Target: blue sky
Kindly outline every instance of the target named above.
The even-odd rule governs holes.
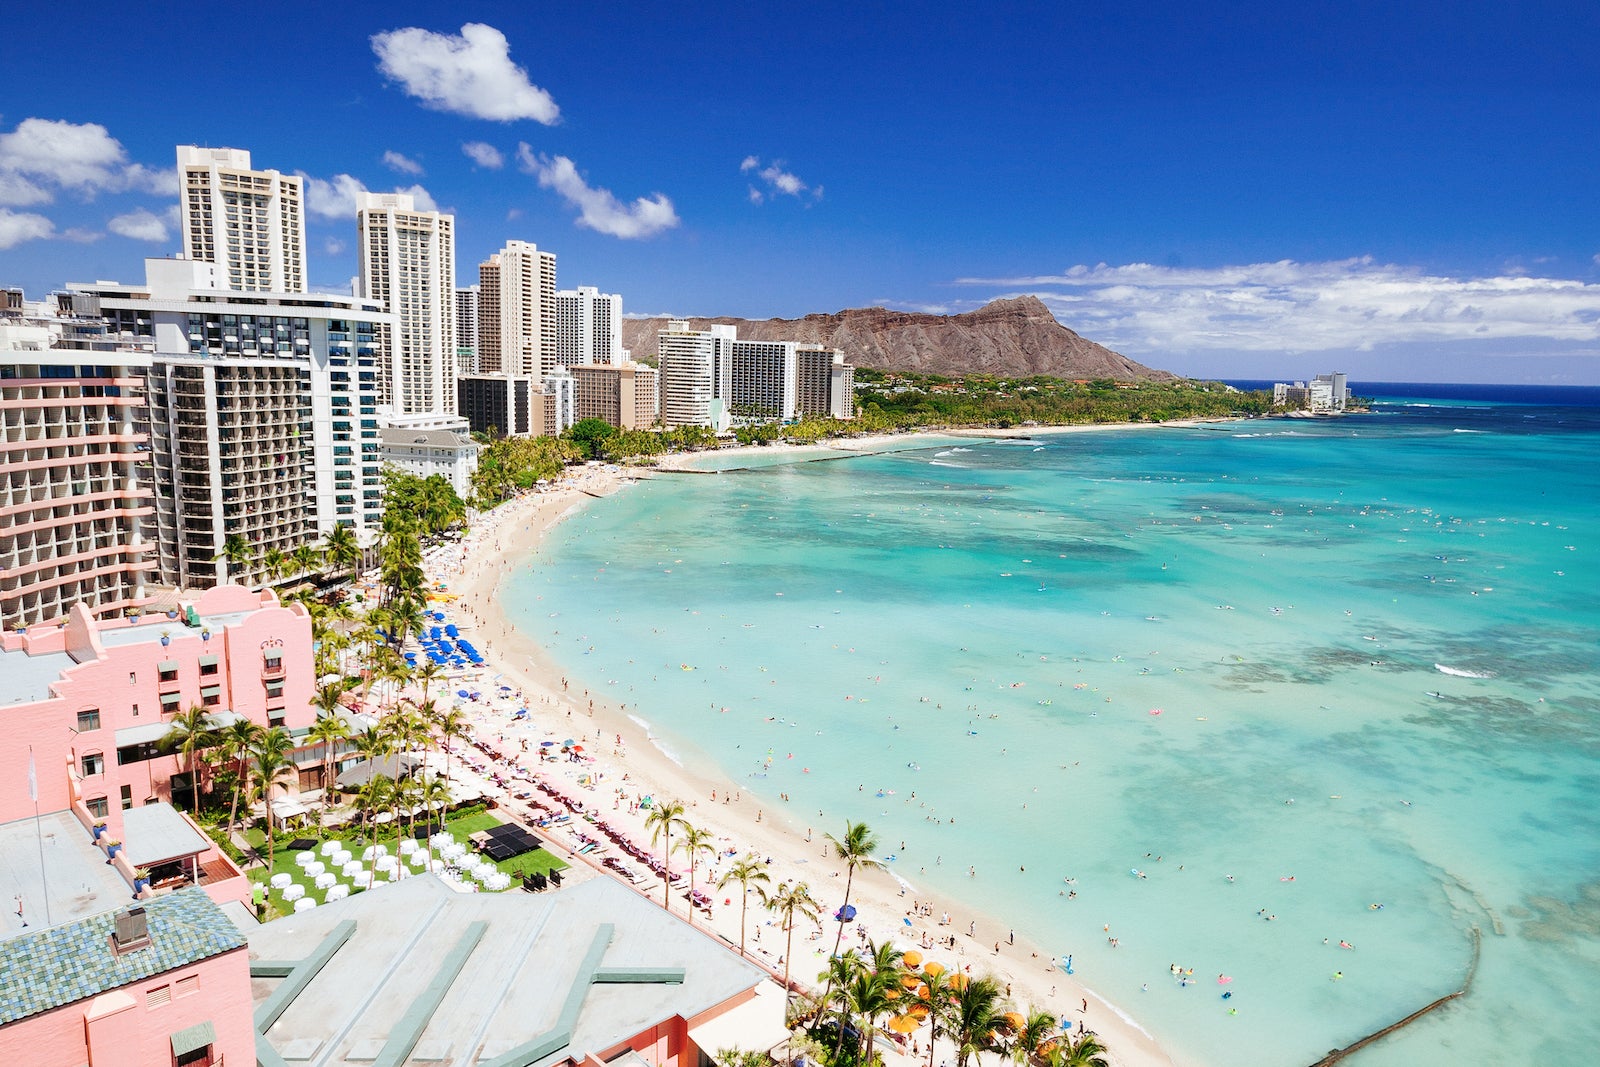
[[[873,304],[956,313],[1001,296],[1037,293],[1066,325],[1148,364],[1203,377],[1285,377],[1341,368],[1359,379],[1600,383],[1600,4],[1140,4],[493,4],[323,4],[283,3],[229,8],[188,4],[76,5],[69,20],[40,5],[11,12],[0,82],[0,281],[39,297],[71,280],[141,280],[142,258],[178,250],[172,151],[179,142],[246,148],[257,165],[311,178],[309,238],[313,285],[342,291],[355,271],[352,189],[410,189],[457,216],[459,282],[509,237],[557,251],[560,283],[622,292],[628,312],[785,317]]]

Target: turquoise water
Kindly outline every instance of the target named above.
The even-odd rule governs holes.
[[[633,705],[681,760],[710,759],[801,827],[866,819],[894,849],[897,876],[960,897],[1074,959],[1077,973],[1189,1063],[1303,1065],[1460,987],[1482,929],[1481,959],[1470,995],[1361,1054],[1355,1064],[1591,1063],[1600,1028],[1590,1002],[1600,983],[1600,607],[1599,409],[1391,399],[1368,417],[1056,436],[1034,442],[966,442],[889,455],[652,480],[587,508],[554,532],[539,565],[517,572],[507,598],[512,617],[586,685]],[[1195,970],[1188,988],[1172,979],[1172,964]]]

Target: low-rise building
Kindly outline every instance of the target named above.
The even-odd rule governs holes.
[[[440,475],[464,501],[472,492],[471,480],[478,467],[480,446],[466,433],[443,429],[414,430],[397,427],[381,430],[383,463],[423,478]]]

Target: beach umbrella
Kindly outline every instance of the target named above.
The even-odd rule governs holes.
[[[902,961],[906,969],[915,970],[922,964],[922,957],[918,951],[911,950],[904,953]]]
[[[580,753],[584,751],[584,746],[580,744],[572,746],[572,751]]]
[[[1005,1012],[1003,1017],[1010,1028],[1015,1031],[1019,1031],[1025,1027],[1026,1021],[1024,1017],[1021,1013],[1014,1011]]]
[[[468,691],[464,690],[458,690],[458,697],[465,699],[469,697]]]
[[[568,738],[562,742],[562,746],[568,748],[572,747],[575,743],[575,739]]]
[[[945,972],[946,968],[935,960],[926,964],[923,969],[925,974],[935,977]]]
[[[539,743],[541,747],[553,747],[555,743],[550,740],[544,740]]]
[[[920,1024],[913,1016],[908,1014],[895,1016],[890,1019],[888,1026],[894,1032],[905,1034],[914,1032]]]
[[[901,983],[904,988],[913,990],[921,984],[920,978],[913,974],[907,974],[902,976]]]
[[[855,919],[857,912],[855,905],[843,905],[835,914],[836,920],[842,923],[849,922]]]

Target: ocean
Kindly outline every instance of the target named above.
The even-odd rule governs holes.
[[[797,826],[837,831],[848,818],[874,827],[897,877],[965,900],[1074,961],[1076,973],[1189,1064],[1290,1066],[1310,1063],[1472,981],[1469,994],[1360,1053],[1361,1065],[1589,1064],[1600,1038],[1600,811],[1600,389],[1353,385],[1377,401],[1370,415],[1053,435],[1018,442],[953,439],[895,453],[822,462],[767,461],[748,470],[660,476],[586,508],[552,532],[538,562],[518,568],[505,591],[508,615],[586,686],[634,705],[674,759],[713,762]]]

